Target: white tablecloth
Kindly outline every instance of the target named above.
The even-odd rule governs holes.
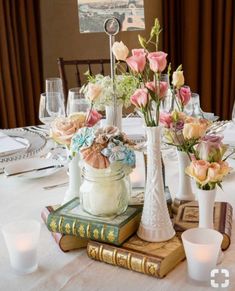
[[[14,273],[10,267],[8,253],[2,235],[0,235],[0,290],[23,290],[85,290],[89,291],[98,290],[149,290],[173,291],[180,290],[217,290],[213,288],[202,286],[190,281],[187,277],[186,261],[181,263],[163,279],[158,279],[131,271],[92,260],[87,257],[85,250],[79,250],[67,253],[63,253],[58,247],[51,236],[45,225],[42,222],[40,241],[38,250],[39,266],[38,270],[31,274],[23,276],[19,276]],[[42,190],[43,186],[59,183],[67,180],[67,176],[64,169],[59,172],[49,177],[37,179],[25,180],[15,177],[6,178],[2,173],[0,176],[0,226],[12,221],[25,218],[41,220],[40,213],[45,205],[51,205],[60,203],[62,201],[66,187],[54,189],[49,191]],[[232,235],[232,241],[230,247],[224,254],[224,259],[222,263],[219,267],[228,269],[230,273],[230,287],[222,290],[235,290],[235,229]],[[219,189],[216,200],[223,201],[227,201],[232,204],[235,210],[235,173],[231,173],[226,179],[223,184],[224,191]],[[166,160],[167,182],[173,195],[176,193],[178,185],[178,176],[177,161],[169,156]]]

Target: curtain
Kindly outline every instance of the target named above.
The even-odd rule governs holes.
[[[40,0],[0,0],[0,128],[8,128],[33,124],[37,123],[37,114],[42,82],[42,76],[40,42],[40,12],[39,5]]]
[[[224,119],[231,119],[231,113],[235,95],[235,0],[162,0],[163,18],[163,50],[168,53],[168,58],[172,63],[173,70],[182,63],[186,82],[191,88],[192,92],[197,92],[200,96],[202,109],[208,112],[212,112]]]

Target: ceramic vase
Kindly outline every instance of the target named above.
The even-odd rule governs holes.
[[[78,153],[77,155],[73,157],[71,161],[69,163],[69,186],[65,194],[64,201],[63,199],[62,205],[66,203],[76,197],[79,197],[79,193],[81,184],[81,173],[79,163],[80,158]]]
[[[114,107],[113,105],[105,106],[106,114],[106,125],[112,125],[117,126],[121,131],[122,129],[122,109],[123,105],[122,104],[118,104],[116,108],[117,108],[116,117],[115,116]]]
[[[216,193],[216,189],[208,190],[197,189],[197,193],[199,208],[199,228],[209,228],[213,229],[214,227],[214,205]]]
[[[145,198],[142,216],[140,225],[137,234],[140,238],[146,241],[153,242],[160,242],[168,240],[172,238],[175,234],[169,215],[166,202],[163,183],[162,168],[160,146],[161,130],[161,126],[155,127],[146,127],[147,139],[147,180],[145,194]]]

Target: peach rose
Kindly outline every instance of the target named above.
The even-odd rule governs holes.
[[[175,71],[174,73],[173,71],[172,82],[173,86],[177,88],[178,89],[184,85],[184,78],[183,71]]]
[[[208,177],[209,181],[214,182],[218,180],[218,176],[220,171],[220,164],[213,162],[214,163],[210,163],[208,170]]]
[[[185,123],[183,130],[183,135],[186,140],[193,139],[197,139],[205,135],[207,127],[205,124],[202,124],[198,122],[194,122],[190,123]]]
[[[200,160],[195,160],[190,163],[190,166],[185,169],[186,174],[187,174],[196,180],[196,182],[201,183],[199,184],[204,185],[208,183],[207,177],[207,173],[209,165],[210,164],[206,161]]]
[[[147,57],[149,61],[150,67],[150,69],[154,72],[161,72],[165,69],[167,64],[167,59],[166,61],[167,54],[161,51],[157,52],[155,52],[149,53]]]
[[[128,50],[127,45],[126,47],[122,41],[120,42],[114,42],[114,43],[112,47],[112,51],[116,59],[119,60],[126,61],[127,58],[129,53],[129,48]]]
[[[51,127],[51,136],[57,143],[66,145],[70,145],[72,137],[75,133],[77,129],[76,124],[73,120],[71,120],[68,118],[60,117],[62,118],[57,118],[52,122]]]

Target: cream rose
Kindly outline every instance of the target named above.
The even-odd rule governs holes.
[[[206,133],[207,125],[202,123],[196,122],[192,122],[194,123],[185,123],[183,130],[183,135],[186,140],[193,139],[197,139],[201,137]]]
[[[71,139],[77,129],[76,125],[74,121],[69,119],[70,118],[65,118],[61,117],[54,120],[51,125],[51,136],[57,143],[61,144],[70,145]]]
[[[174,87],[179,88],[183,86],[184,84],[184,78],[183,71],[175,71],[174,73],[173,71],[172,83]]]
[[[97,84],[89,83],[88,85],[88,89],[86,95],[86,96],[90,101],[91,102],[95,102],[96,99],[98,99],[102,91],[102,87],[101,86]]]
[[[119,60],[126,61],[127,58],[129,53],[129,48],[128,50],[127,45],[126,47],[122,41],[120,42],[114,42],[114,43],[112,47],[112,51],[116,59]]]

